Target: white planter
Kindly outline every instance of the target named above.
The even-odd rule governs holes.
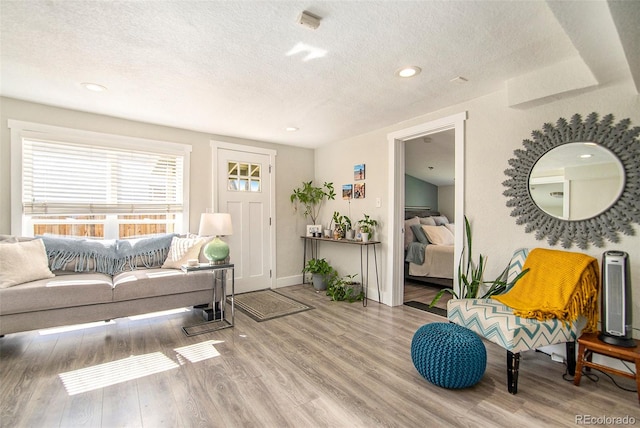
[[[362,242],[368,242],[369,240],[369,233],[361,232]]]
[[[355,236],[355,230],[354,230],[351,229],[346,232],[346,236],[345,236],[347,240],[354,240]]]

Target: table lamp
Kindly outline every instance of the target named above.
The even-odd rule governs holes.
[[[201,216],[198,235],[203,236],[215,236],[215,238],[205,245],[203,252],[205,256],[209,261],[209,265],[224,264],[224,263],[229,254],[229,245],[218,237],[232,235],[233,231],[230,213],[202,213]]]

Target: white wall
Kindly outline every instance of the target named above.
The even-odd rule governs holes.
[[[305,222],[293,213],[289,199],[290,190],[298,186],[301,181],[314,179],[313,150],[289,146],[228,137],[132,121],[27,102],[3,97],[0,102],[0,234],[9,234],[11,230],[10,219],[10,134],[7,124],[8,119],[21,120],[72,128],[188,144],[192,144],[190,192],[190,232],[197,233],[200,213],[212,206],[211,169],[211,140],[254,146],[276,150],[276,209],[277,257],[276,276],[280,282],[290,283],[299,280],[302,267],[302,258],[300,254],[302,246],[299,236],[303,234]]]
[[[444,215],[448,218],[450,222],[453,222],[455,211],[455,186],[438,186],[438,209],[442,215]]]
[[[507,107],[507,95],[504,89],[489,95],[365,134],[329,144],[316,150],[316,177],[325,180],[340,182],[347,179],[346,175],[352,163],[361,162],[367,163],[367,198],[359,203],[358,210],[374,213],[383,224],[383,233],[387,219],[388,187],[385,181],[388,174],[388,151],[387,134],[396,131],[462,112],[467,111],[465,150],[465,213],[471,221],[475,254],[483,253],[488,256],[487,278],[492,279],[502,271],[515,247],[549,247],[546,241],[537,241],[533,233],[525,234],[524,227],[517,225],[506,204],[507,198],[501,194],[506,188],[501,184],[507,177],[503,174],[515,149],[523,149],[522,140],[529,138],[533,130],[542,129],[543,124],[549,122],[555,123],[560,116],[568,119],[577,112],[584,117],[594,111],[601,116],[612,113],[617,121],[630,117],[633,126],[640,126],[640,99],[631,81],[626,82],[559,99],[534,107],[519,109]],[[630,254],[634,300],[634,328],[638,329],[640,325],[640,267],[640,225],[635,224],[636,236],[621,236],[619,244],[607,242],[604,248],[591,247],[585,252],[600,260],[604,251],[614,249],[625,251]],[[338,266],[351,266],[358,262],[355,256],[342,251],[334,255],[327,247],[323,254],[336,258]],[[382,201],[382,209],[374,207],[374,199],[379,196]],[[387,243],[383,241],[384,257],[389,257],[386,251]],[[383,284],[383,290],[389,290],[392,284]]]

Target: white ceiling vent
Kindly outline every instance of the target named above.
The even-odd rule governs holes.
[[[297,23],[307,28],[314,30],[319,27],[321,18],[307,11],[303,11],[300,15],[298,19]]]

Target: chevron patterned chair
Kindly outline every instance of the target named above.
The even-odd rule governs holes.
[[[542,321],[514,316],[512,309],[493,299],[451,299],[448,303],[448,318],[450,322],[463,326],[475,332],[482,337],[506,349],[507,353],[507,381],[508,391],[513,394],[517,393],[518,376],[520,353],[524,351],[532,350],[545,346],[562,343],[566,343],[567,361],[568,372],[573,376],[575,371],[575,344],[580,332],[584,326],[585,322],[566,323],[553,319]],[[510,261],[507,277],[508,284],[514,280],[521,271],[530,249],[523,248],[515,251]]]

